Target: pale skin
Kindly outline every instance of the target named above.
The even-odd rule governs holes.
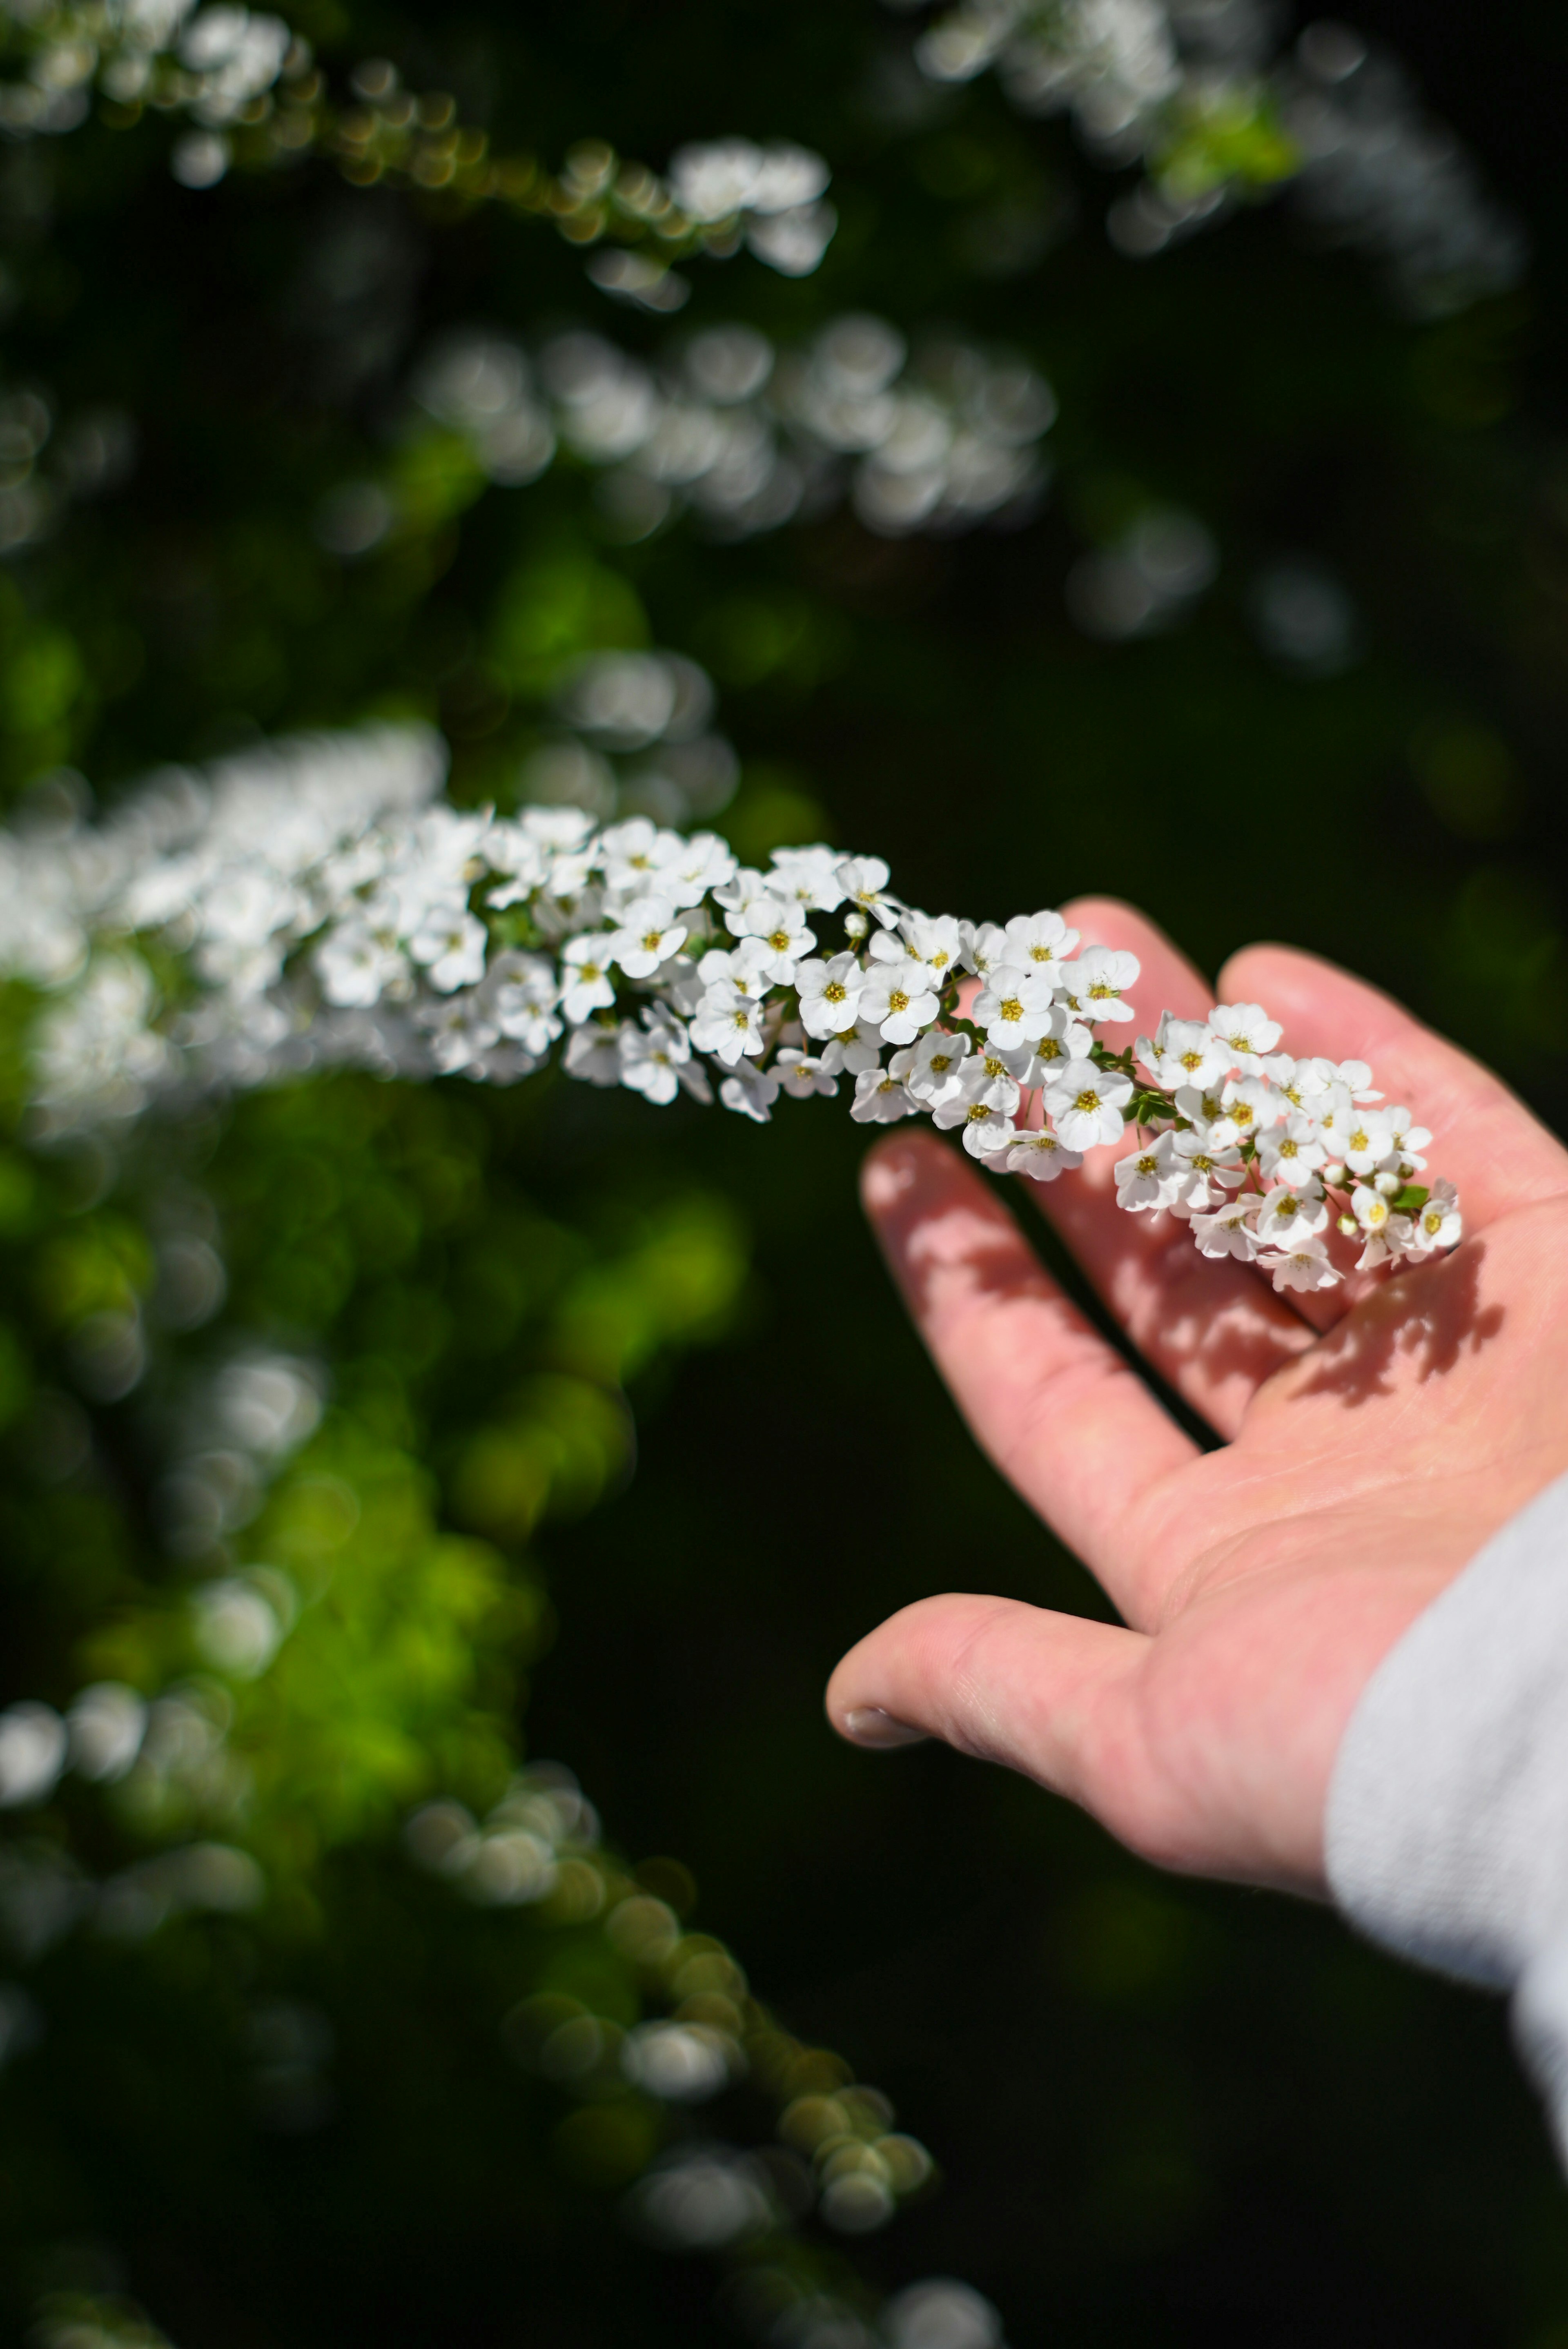
[[[867,1209],[923,1337],[974,1434],[1023,1497],[1097,1576],[1123,1620],[1110,1626],[1000,1597],[954,1595],[918,1601],[881,1625],[842,1659],[826,1692],[830,1720],[856,1743],[886,1747],[925,1734],[1014,1768],[1080,1804],[1134,1850],[1167,1868],[1325,1894],[1325,1801],[1341,1733],[1369,1676],[1400,1634],[1508,1517],[1568,1467],[1568,1152],[1489,1073],[1371,986],[1312,956],[1272,945],[1244,949],[1211,986],[1135,908],[1091,898],[1064,910],[1084,937],[1135,952],[1143,969],[1131,996],[1140,1012],[1202,1019],[1212,1002],[1259,1001],[1284,1026],[1283,1050],[1370,1061],[1375,1084],[1432,1131],[1429,1164],[1460,1187],[1467,1237],[1452,1255],[1391,1278],[1371,1273],[1316,1295],[1279,1295],[1252,1266],[1200,1257],[1183,1223],[1116,1207],[1110,1147],[1050,1185],[990,1178],[928,1133],[903,1127],[870,1155],[862,1185]],[[1201,1450],[1046,1272],[1010,1209],[1021,1194],[1047,1215],[1140,1354],[1224,1442]]]

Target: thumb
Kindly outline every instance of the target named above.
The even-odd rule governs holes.
[[[1151,1641],[1142,1633],[999,1598],[954,1594],[918,1601],[890,1618],[842,1658],[825,1693],[829,1720],[846,1739],[869,1746],[900,1745],[923,1734],[941,1738],[965,1754],[1006,1764],[1078,1803],[1119,1832],[1134,1789],[1145,1774],[1135,1692]]]

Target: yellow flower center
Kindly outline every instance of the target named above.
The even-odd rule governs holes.
[[[1023,1016],[1024,1008],[1020,999],[1015,997],[1009,997],[1002,1001],[999,1008],[1002,1019],[1011,1022],[1020,1021]]]

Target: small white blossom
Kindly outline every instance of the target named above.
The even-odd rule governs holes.
[[[1083,1164],[1082,1154],[1066,1148],[1053,1132],[1043,1129],[1016,1132],[1003,1161],[1006,1172],[1026,1174],[1036,1181],[1050,1182],[1062,1173],[1076,1170]]]
[[[1351,1115],[1336,1120],[1337,1154],[1351,1173],[1363,1177],[1375,1174],[1382,1163],[1395,1154],[1391,1123],[1387,1116],[1376,1112],[1358,1108]]]
[[[1136,1047],[1138,1059],[1160,1085],[1173,1089],[1184,1085],[1202,1090],[1212,1088],[1228,1073],[1231,1064],[1229,1050],[1218,1043],[1205,1022],[1173,1019],[1169,1015],[1162,1016],[1154,1038],[1139,1037]]]
[[[820,843],[799,848],[774,851],[769,885],[776,894],[806,911],[834,912],[843,902],[845,892],[838,874],[841,858],[834,851]]]
[[[1411,1216],[1411,1236],[1407,1244],[1407,1251],[1414,1257],[1424,1257],[1438,1249],[1453,1247],[1463,1235],[1458,1190],[1448,1179],[1439,1178],[1432,1185],[1426,1204]]]
[[[971,1050],[968,1037],[932,1028],[915,1044],[894,1054],[890,1066],[925,1110],[934,1112],[961,1095],[963,1068]]]
[[[488,933],[484,924],[464,906],[434,908],[427,914],[408,941],[408,952],[415,961],[425,966],[430,985],[444,992],[476,985],[483,975]]]
[[[902,916],[898,927],[909,953],[928,967],[939,989],[961,965],[964,948],[960,924],[952,916],[932,916],[912,908]],[[873,955],[888,939],[889,934],[882,933],[873,939],[872,948]]]
[[[1319,1172],[1326,1162],[1327,1153],[1315,1121],[1298,1111],[1258,1135],[1259,1161],[1264,1176],[1291,1182]]]
[[[1282,1185],[1264,1194],[1254,1227],[1261,1246],[1290,1253],[1322,1234],[1328,1225],[1329,1208],[1314,1184],[1311,1190]]]
[[[610,889],[646,892],[668,898],[662,885],[666,870],[678,866],[686,854],[687,843],[679,834],[655,826],[648,818],[637,816],[610,827],[599,835],[599,847],[605,880]]]
[[[1136,957],[1128,952],[1091,945],[1062,970],[1060,980],[1068,1005],[1086,1020],[1119,1022],[1131,1021],[1136,1016],[1133,1007],[1123,999],[1125,991],[1137,982],[1140,967]]]
[[[1175,1185],[1170,1205],[1180,1213],[1195,1216],[1225,1205],[1227,1194],[1244,1180],[1245,1167],[1238,1149],[1212,1145],[1205,1132],[1189,1128],[1171,1133],[1172,1172]]]
[[[801,1023],[809,1036],[820,1039],[841,1035],[859,1019],[861,999],[866,985],[866,975],[856,957],[845,952],[829,959],[810,958],[800,963],[795,973]]]
[[[732,934],[767,948],[767,957],[759,967],[769,984],[789,985],[794,982],[797,964],[812,955],[817,942],[814,933],[802,922],[797,905],[769,892],[748,899],[744,905],[726,915],[726,923]]]
[[[568,1023],[576,1026],[588,1019],[595,1010],[611,1008],[615,1000],[614,985],[609,975],[611,934],[591,933],[569,939],[562,952],[562,1008]]]
[[[978,1103],[972,1106],[969,1115],[960,1130],[965,1149],[977,1159],[987,1163],[1000,1159],[1005,1164],[1006,1154],[1017,1138],[1017,1130],[1008,1116],[998,1110]]]
[[[971,1010],[975,1022],[985,1029],[989,1043],[1002,1050],[1012,1050],[1025,1043],[1033,1045],[1050,1036],[1062,1019],[1061,1008],[1052,999],[1048,978],[1038,977],[1029,968],[1006,963],[993,968]]]
[[[1249,1193],[1210,1213],[1194,1215],[1191,1222],[1194,1241],[1202,1254],[1212,1257],[1236,1257],[1244,1261],[1255,1258],[1257,1248],[1252,1224],[1258,1204],[1257,1195]]]
[[[1341,1277],[1329,1259],[1323,1240],[1315,1237],[1305,1240],[1285,1255],[1261,1255],[1258,1259],[1261,1268],[1270,1273],[1276,1291],[1290,1289],[1310,1292],[1337,1284]]]
[[[851,1115],[859,1122],[892,1123],[916,1112],[918,1106],[900,1081],[887,1070],[872,1068],[861,1071],[856,1078],[855,1097],[851,1109]]]
[[[938,997],[929,983],[931,974],[924,963],[904,954],[892,961],[877,960],[865,974],[865,985],[860,1001],[860,1017],[876,1023],[884,1040],[896,1045],[908,1045],[938,1015]]]
[[[872,916],[883,928],[895,926],[901,910],[899,901],[886,895],[890,868],[879,858],[841,859],[835,875],[845,895],[863,914]]]
[[[832,1097],[838,1092],[836,1077],[825,1070],[822,1059],[794,1046],[785,1046],[779,1050],[771,1065],[783,1089],[795,1098],[805,1098],[817,1094]]]
[[[1006,943],[1002,957],[1012,966],[1028,970],[1049,987],[1059,983],[1062,965],[1078,942],[1080,933],[1069,927],[1058,913],[1050,910],[1014,917],[1006,924],[1003,934]]]
[[[1216,1039],[1229,1050],[1231,1067],[1253,1073],[1262,1056],[1273,1050],[1284,1031],[1279,1024],[1267,1019],[1260,1005],[1243,1003],[1232,1006],[1218,1004],[1210,1009],[1207,1024]]]
[[[691,1040],[698,1050],[712,1054],[732,1069],[742,1057],[760,1056],[765,1048],[759,1002],[729,981],[721,979],[708,986],[691,1026]]]
[[[821,1057],[824,1071],[830,1075],[845,1073],[856,1076],[881,1064],[882,1038],[879,1030],[869,1022],[858,1024],[825,1040]]]
[[[691,1059],[691,1043],[684,1026],[665,1015],[656,1012],[646,1015],[645,1026],[627,1025],[621,1030],[621,1081],[658,1105],[673,1102],[681,1086],[683,1074]]]
[[[1045,1092],[1045,1104],[1059,1138],[1070,1149],[1084,1150],[1119,1140],[1124,1128],[1123,1106],[1132,1095],[1131,1081],[1117,1072],[1102,1070],[1088,1060],[1068,1061]]]
[[[779,1089],[779,1081],[772,1071],[755,1068],[744,1061],[720,1081],[719,1097],[724,1107],[762,1123],[770,1123],[772,1108]]]
[[[1176,1154],[1174,1134],[1165,1131],[1143,1147],[1117,1162],[1114,1170],[1118,1206],[1132,1211],[1161,1210],[1172,1206],[1179,1197],[1186,1169]]]
[[[630,979],[650,977],[662,964],[678,953],[688,935],[686,926],[676,922],[673,906],[663,897],[648,895],[637,898],[623,910],[622,926],[612,934],[605,947],[606,957],[619,966]]]
[[[575,1028],[566,1042],[562,1061],[566,1073],[601,1086],[618,1085],[622,1078],[622,1065],[619,1025],[590,1020]]]
[[[499,1035],[517,1043],[531,1054],[541,1058],[562,1032],[562,1021],[553,1012],[559,991],[552,963],[542,956],[509,950],[491,959],[483,987]]]
[[[983,978],[987,977],[994,967],[1007,958],[1008,942],[1006,932],[1000,925],[961,922],[959,926],[964,962],[968,968]]]

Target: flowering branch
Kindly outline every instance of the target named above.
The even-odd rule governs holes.
[[[1344,1277],[1328,1252],[1330,1226],[1362,1242],[1357,1268],[1428,1257],[1461,1236],[1453,1185],[1421,1182],[1429,1134],[1375,1090],[1365,1062],[1292,1058],[1259,1005],[1217,1005],[1200,1021],[1162,1015],[1152,1034],[1131,1035],[1137,958],[1089,942],[1050,910],[984,925],[916,910],[891,893],[887,865],[817,844],[775,851],[767,872],[741,865],[718,834],[665,830],[643,814],[601,828],[578,806],[528,807],[516,818],[427,804],[441,776],[438,747],[419,729],[388,729],[238,761],[210,787],[175,775],[99,828],[0,842],[0,965],[46,993],[34,1040],[35,1104],[47,1125],[131,1113],[176,1084],[234,1086],[344,1061],[397,1073],[516,1082],[558,1054],[567,1074],[668,1106],[683,1092],[767,1123],[780,1095],[851,1094],[851,1116],[872,1123],[926,1114],[988,1169],[1050,1182],[1097,1148],[1130,1144],[1114,1169],[1119,1206],[1185,1218],[1202,1253],[1257,1262],[1279,1288],[1320,1289]]]

